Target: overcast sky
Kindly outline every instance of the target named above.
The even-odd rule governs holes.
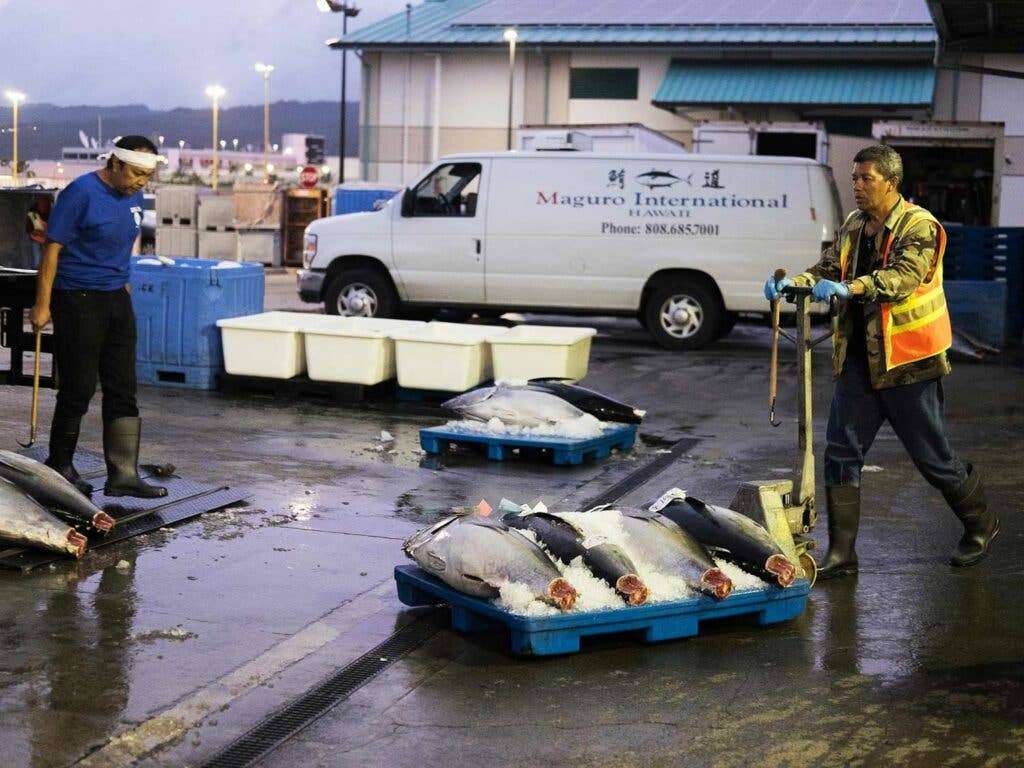
[[[206,106],[205,86],[216,81],[228,90],[221,103],[226,107],[263,103],[262,77],[253,70],[257,60],[276,66],[271,78],[272,100],[338,100],[340,95],[340,53],[325,47],[326,39],[341,36],[341,14],[319,13],[314,0],[69,0],[0,0],[0,91],[11,88],[26,92],[29,102],[46,102],[61,105],[111,105],[141,103],[157,109]],[[405,0],[355,0],[361,14],[349,20],[350,32],[405,8]],[[350,52],[347,98],[358,99],[358,59]]]

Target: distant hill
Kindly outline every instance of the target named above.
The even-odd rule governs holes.
[[[98,120],[102,119],[102,137],[104,142],[115,136],[129,133],[165,137],[165,146],[174,146],[182,138],[192,147],[209,147],[212,139],[212,112],[210,108],[198,109],[180,108],[162,111],[152,110],[143,105],[65,107],[42,103],[22,105],[19,112],[19,159],[58,159],[64,146],[80,146],[79,131],[84,131],[88,136],[98,137]],[[307,133],[325,136],[327,154],[338,154],[339,103],[280,101],[271,104],[270,129],[272,143],[279,142],[282,133]],[[219,113],[219,137],[228,141],[238,137],[240,148],[250,144],[255,148],[262,147],[263,125],[263,105],[222,108]],[[359,102],[350,102],[347,109],[346,155],[358,155],[359,125]],[[0,124],[7,130],[0,137],[0,158],[9,158],[13,152],[9,128],[12,123],[12,109],[0,106]]]

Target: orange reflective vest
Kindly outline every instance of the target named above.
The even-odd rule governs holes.
[[[920,285],[908,298],[897,304],[880,302],[881,318],[886,370],[936,355],[948,349],[952,343],[951,324],[942,287],[942,262],[946,244],[946,232],[932,214],[916,205],[907,203],[905,212],[887,238],[882,255],[883,269],[887,262],[894,240],[920,221],[930,221],[937,229],[938,241],[932,267]],[[849,257],[853,247],[852,239],[846,227],[840,248],[841,280],[846,280]]]

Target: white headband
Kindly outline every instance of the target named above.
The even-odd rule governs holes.
[[[147,152],[141,152],[118,147],[114,146],[109,154],[118,158],[124,162],[147,170],[151,170],[155,169],[158,163],[167,163],[167,159],[160,155]]]

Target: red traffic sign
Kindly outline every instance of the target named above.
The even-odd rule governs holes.
[[[307,165],[302,168],[299,175],[299,181],[304,188],[310,189],[315,187],[318,183],[320,179],[320,175],[318,170],[315,166]]]

